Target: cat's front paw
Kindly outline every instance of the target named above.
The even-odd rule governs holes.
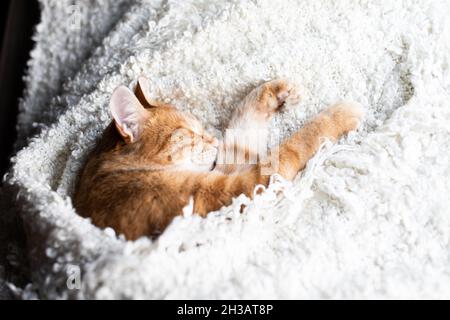
[[[260,112],[270,118],[274,113],[279,111],[285,106],[289,106],[298,104],[301,100],[301,87],[294,83],[284,79],[278,79],[267,82],[260,87],[257,108]]]
[[[339,103],[328,108],[324,113],[332,118],[335,124],[340,130],[344,134],[357,129],[360,125],[364,117],[365,112],[361,105],[356,103]]]
[[[295,83],[286,81],[285,84],[287,85],[281,89],[279,92],[278,97],[277,95],[279,105],[282,106],[292,106],[296,105],[300,103],[302,99],[302,87]]]
[[[277,105],[279,107],[286,105],[293,105],[298,104],[301,100],[301,93],[300,95],[301,90],[300,86],[288,80],[284,79],[277,79],[266,83],[267,89],[275,96]]]

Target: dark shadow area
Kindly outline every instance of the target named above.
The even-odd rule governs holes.
[[[34,45],[32,38],[35,26],[40,20],[40,8],[37,0],[8,0],[0,2],[0,130],[0,174],[2,178],[8,169],[13,151],[16,137],[16,123],[19,100],[24,91],[24,76],[31,51]],[[21,288],[29,283],[28,266],[28,261],[26,253],[26,240],[22,222],[16,211],[15,204],[3,194],[14,191],[1,187],[0,194],[0,274],[5,279],[0,279],[0,299],[15,299],[7,284],[1,281],[5,280]]]
[[[35,0],[10,0],[1,2],[1,19],[0,23],[1,45],[0,68],[0,151],[0,174],[2,177],[8,168],[16,136],[16,122],[19,100],[23,93],[24,87],[23,77],[25,72],[30,53],[34,45],[32,38],[35,26],[39,21],[40,16],[39,3]]]

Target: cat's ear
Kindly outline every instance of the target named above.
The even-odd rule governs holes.
[[[127,143],[132,143],[138,140],[141,134],[147,118],[147,113],[143,106],[133,93],[126,86],[121,86],[116,88],[112,95],[110,102],[110,110],[115,122],[117,130]]]
[[[140,102],[145,108],[164,107],[168,108],[167,107],[171,108],[171,106],[157,101],[151,98],[149,91],[150,85],[149,81],[146,77],[142,76],[138,78],[137,85],[136,84],[135,94],[137,98]]]
[[[137,85],[136,84],[135,94],[137,98],[144,107],[148,108],[153,107],[148,91],[149,86],[149,82],[147,78],[146,78],[142,76],[138,78]]]

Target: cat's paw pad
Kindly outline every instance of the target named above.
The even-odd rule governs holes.
[[[355,130],[360,126],[365,114],[365,112],[361,105],[356,103],[339,103],[327,109],[325,112],[327,114],[334,120],[339,127],[341,127],[343,132],[346,133]]]
[[[301,96],[302,88],[298,85],[288,80],[282,79],[279,79],[268,82],[265,87],[268,92],[276,98],[276,104],[277,108],[281,107],[285,105],[294,105],[298,104],[301,100]]]
[[[278,99],[280,105],[283,106],[293,106],[297,105],[301,102],[303,89],[301,86],[294,83],[292,83],[288,82],[287,85],[285,92],[281,92],[281,96]]]

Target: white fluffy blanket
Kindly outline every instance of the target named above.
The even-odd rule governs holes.
[[[42,298],[450,298],[450,180],[450,25],[447,18],[450,11],[449,1],[402,0],[276,1],[271,0],[249,1],[198,0],[158,2],[136,1],[122,19],[48,108],[58,119],[17,155],[7,181],[26,225],[34,286]],[[325,146],[292,185],[276,179],[267,191],[252,201],[242,196],[231,205],[202,219],[192,214],[177,218],[158,240],[142,239],[129,243],[111,230],[100,230],[75,213],[70,197],[83,160],[110,119],[106,106],[112,90],[121,83],[131,86],[141,73],[150,79],[154,96],[189,111],[211,126],[219,128],[224,124],[238,101],[251,89],[262,81],[278,77],[289,77],[301,83],[307,89],[303,103],[294,110],[280,115],[273,124],[272,133],[275,137],[286,137],[327,105],[342,99],[359,101],[368,112],[362,128],[334,146]],[[67,279],[77,275],[80,270],[80,290],[67,285]],[[241,203],[248,204],[245,213],[239,213]]]

